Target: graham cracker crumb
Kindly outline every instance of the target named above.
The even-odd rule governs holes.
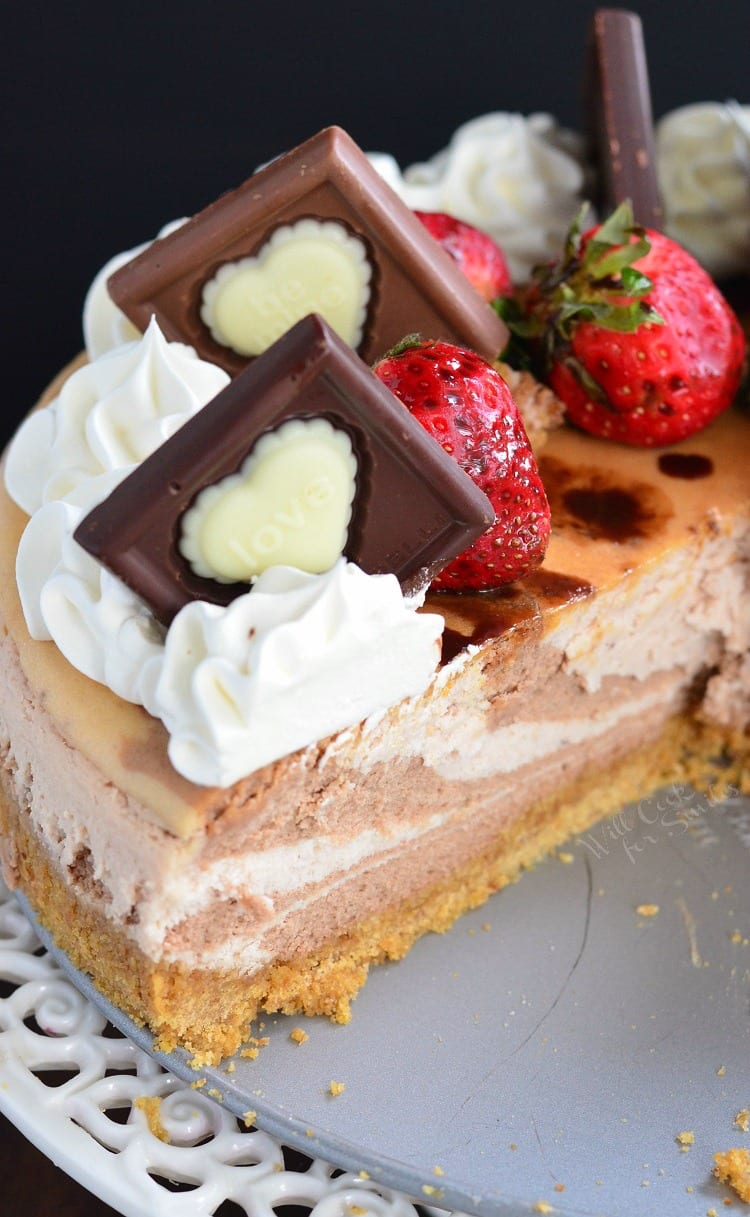
[[[133,1105],[144,1113],[149,1130],[154,1137],[165,1143],[169,1143],[169,1136],[161,1121],[160,1111],[162,1098],[158,1096],[136,1096]]]
[[[309,1036],[302,1028],[298,1027],[292,1030],[289,1038],[298,1045],[300,1045],[308,1041]]]
[[[518,1148],[516,1143],[510,1143],[510,1144],[509,1148],[513,1151],[517,1150],[517,1148]]]
[[[724,1077],[726,1073],[726,1066],[722,1066],[715,1072],[717,1072],[717,1076],[722,1077]]]
[[[565,864],[572,864],[575,860],[573,853],[567,852],[561,852],[556,855],[559,861]]]
[[[433,1166],[433,1173],[437,1176],[441,1177],[444,1176],[444,1170],[438,1165]]]
[[[236,1066],[235,1061],[230,1061],[226,1067],[226,1073],[231,1074],[235,1072]]]
[[[345,1090],[345,1083],[338,1081],[331,1081],[329,1087],[329,1092],[332,1097],[340,1096]]]
[[[640,904],[636,909],[637,914],[640,916],[649,918],[657,916],[660,910],[660,906],[657,904]]]
[[[258,1113],[254,1110],[249,1110],[244,1113],[243,1114],[242,1118],[245,1125],[248,1128],[254,1125]]]
[[[695,1188],[691,1185],[687,1185],[685,1189],[687,1193],[693,1193]]]
[[[695,1135],[693,1131],[684,1131],[677,1134],[675,1138],[676,1142],[680,1145],[682,1152],[688,1152],[689,1148],[695,1143]]]
[[[745,1108],[737,1113],[734,1120],[734,1124],[744,1132],[746,1133],[750,1131],[750,1110]]]
[[[711,1207],[707,1212],[707,1217],[718,1217],[717,1211],[715,1207]]]
[[[439,1199],[444,1195],[442,1189],[435,1187],[429,1184],[422,1184],[421,1190],[425,1195]]]
[[[740,1199],[750,1204],[750,1150],[734,1148],[715,1154],[713,1173],[722,1182],[726,1183],[735,1190]]]
[[[207,1094],[213,1098],[220,1100],[222,1099],[222,1094],[216,1087],[212,1087],[208,1089]]]
[[[352,1203],[347,1206],[350,1217],[365,1217],[368,1210],[358,1205]]]
[[[543,1200],[539,1200],[533,1207],[533,1211],[542,1214],[549,1214],[555,1211],[553,1207],[547,1202]]]
[[[371,1177],[366,1170],[363,1169],[358,1172],[358,1178],[364,1181],[368,1181]]]
[[[242,1058],[256,1060],[259,1054],[259,1049],[256,1047],[250,1047],[252,1048],[242,1049],[240,1053]]]
[[[311,1138],[314,1136],[314,1130],[307,1128],[305,1132],[306,1137]]]
[[[565,1185],[561,1183],[557,1183],[553,1189],[557,1192],[563,1192],[565,1189]]]
[[[192,1089],[198,1089],[203,1088],[206,1084],[206,1078],[204,1077],[194,1081],[189,1084]]]

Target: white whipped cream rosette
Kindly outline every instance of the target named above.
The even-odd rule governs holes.
[[[123,344],[137,340],[141,334],[114,302],[109,294],[107,284],[111,275],[146,249],[153,242],[145,242],[130,250],[114,255],[100,270],[91,285],[85,299],[83,315],[83,326],[85,346],[88,357],[92,360]],[[186,222],[184,218],[166,224],[158,233],[157,240],[170,234]]]
[[[144,664],[162,650],[163,631],[140,598],[76,543],[72,535],[83,517],[106,496],[130,470],[123,468],[80,483],[67,499],[48,502],[35,511],[21,537],[16,564],[19,595],[30,635],[37,640],[52,640],[71,665],[91,679],[108,686],[119,698],[140,703],[139,684]]]
[[[663,198],[667,233],[690,251],[711,274],[718,277],[750,268],[750,107],[729,103],[699,103],[683,107],[668,114],[656,126],[656,147],[660,186]]]
[[[398,580],[393,575],[367,575],[355,565],[341,558],[330,571],[316,576],[283,565],[270,568],[258,578],[251,591],[233,601],[226,609],[198,601],[183,607],[170,627],[163,650],[143,671],[142,689],[145,708],[163,720],[170,734],[169,755],[176,769],[196,784],[229,785],[254,770],[423,691],[434,674],[444,620],[435,614],[417,614],[405,606]]]
[[[401,174],[393,157],[374,153],[370,159],[381,175],[411,209],[445,212],[490,234],[503,250],[514,282],[526,282],[534,266],[560,254],[568,227],[585,197],[586,183],[581,139],[558,125],[549,114],[524,115],[498,112],[481,116],[458,128],[447,147],[425,163],[412,165]]]
[[[58,397],[46,407],[31,414],[20,427],[9,448],[5,482],[12,499],[30,515],[46,502],[64,497],[81,482],[111,470],[122,469],[142,461],[230,382],[226,372],[199,358],[190,346],[167,342],[153,319],[145,335],[79,368],[65,382]]]

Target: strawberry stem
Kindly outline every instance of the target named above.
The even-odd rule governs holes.
[[[570,362],[570,346],[576,327],[583,322],[591,322],[603,328],[629,334],[645,324],[663,324],[663,318],[645,300],[653,285],[650,279],[632,264],[647,255],[651,247],[646,229],[635,223],[631,203],[625,200],[585,241],[582,232],[588,205],[582,207],[569,229],[562,256],[557,262],[536,269],[530,284],[513,304],[502,312],[513,337],[502,357],[517,366],[518,348],[529,343],[542,376],[555,361]]]

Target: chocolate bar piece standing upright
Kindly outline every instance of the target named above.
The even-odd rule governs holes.
[[[662,230],[663,212],[658,184],[648,72],[641,21],[637,14],[625,10],[602,8],[595,12],[591,28],[584,94],[590,153],[598,172],[598,206],[604,215],[626,199],[631,199],[636,222],[645,227]]]
[[[288,331],[141,464],[80,522],[74,539],[144,599],[166,625],[187,602],[197,598],[224,605],[247,590],[254,576],[270,565],[292,565],[316,574],[330,568],[342,554],[370,573],[395,573],[407,590],[423,589],[436,573],[491,525],[495,514],[487,497],[364,363],[320,317],[308,316]]]
[[[111,276],[108,286],[113,300],[142,332],[154,314],[167,339],[189,343],[203,357],[235,375],[305,314],[318,313],[370,364],[409,333],[452,341],[495,360],[507,342],[506,326],[424,227],[379,175],[352,139],[342,130],[332,126],[259,171],[233,192],[225,195],[174,232],[154,244]]]

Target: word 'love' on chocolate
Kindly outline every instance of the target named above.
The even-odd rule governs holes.
[[[626,10],[602,8],[595,12],[591,27],[586,78],[585,96],[591,153],[599,174],[599,205],[603,212],[608,212],[627,199],[631,199],[636,223],[659,231],[663,225],[663,210],[658,186],[649,81],[641,20],[637,14]]]
[[[74,539],[144,599],[166,625],[183,605],[196,598],[224,605],[247,590],[253,578],[269,565],[286,564],[316,573],[329,569],[342,554],[370,573],[394,573],[408,592],[422,587],[491,525],[495,516],[488,498],[322,318],[312,315],[300,321],[139,466],[79,524]]]
[[[204,358],[236,374],[306,314],[318,313],[370,364],[409,332],[416,332],[469,347],[494,360],[508,341],[505,325],[419,221],[378,174],[352,139],[342,130],[332,126],[259,171],[168,236],[156,242],[109,278],[108,288],[113,300],[143,332],[154,314],[167,339],[189,343]]]

